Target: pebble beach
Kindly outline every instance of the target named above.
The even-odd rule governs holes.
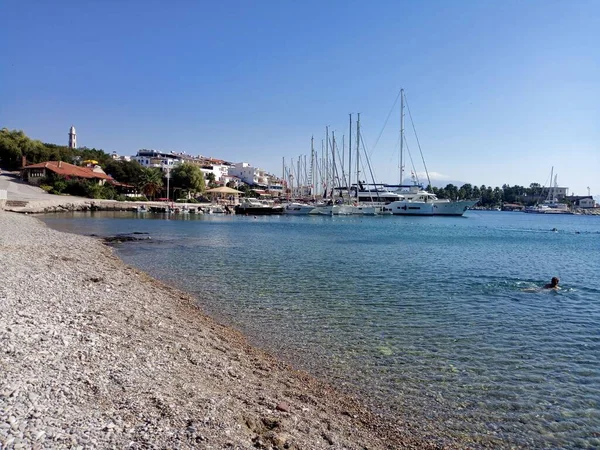
[[[124,264],[100,240],[54,231],[33,217],[0,211],[0,441],[1,449],[50,448],[183,448],[344,449],[447,448],[447,444],[433,436],[415,436],[410,432],[411,424],[387,420],[364,407],[355,399],[249,345],[242,334],[211,319],[198,308],[194,298]]]

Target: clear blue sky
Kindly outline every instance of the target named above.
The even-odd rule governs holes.
[[[327,124],[340,137],[347,132],[348,113],[361,112],[363,139],[372,148],[401,86],[405,89],[429,169],[437,178],[490,185],[546,183],[553,165],[561,183],[577,194],[600,193],[600,1],[392,1],[384,2],[324,1],[224,1],[220,2],[129,0],[45,1],[5,0],[0,3],[2,55],[0,69],[0,127],[23,129],[30,136],[46,142],[66,143],[69,126],[76,125],[79,144],[132,155],[140,148],[184,151],[238,162],[246,161],[280,175],[282,157],[295,158],[310,151],[310,137],[314,134],[318,150]],[[399,111],[395,111],[372,157],[376,175],[382,181],[397,182]],[[406,135],[415,158],[416,145],[410,133]]]

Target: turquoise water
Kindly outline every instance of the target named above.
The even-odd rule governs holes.
[[[435,434],[491,447],[600,448],[600,216],[549,216],[515,213],[470,211],[465,218],[423,217],[286,217],[190,216],[179,219],[129,213],[80,213],[44,217],[49,226],[83,234],[110,235],[134,231],[150,233],[152,240],[118,245],[117,253],[124,261],[196,295],[204,311],[246,333],[250,341],[362,398],[381,414],[388,414],[422,434]],[[552,276],[560,276],[562,291],[523,292],[547,282]]]

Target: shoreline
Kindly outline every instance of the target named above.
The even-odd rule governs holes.
[[[6,374],[0,382],[0,441],[5,449],[56,446],[108,447],[253,448],[449,448],[444,439],[414,436],[406,429],[372,413],[357,400],[249,345],[243,335],[205,315],[190,295],[169,286],[124,263],[96,239],[52,230],[39,220],[19,214],[0,212],[0,257],[5,274],[0,290],[0,346],[8,350],[0,354],[0,370]]]

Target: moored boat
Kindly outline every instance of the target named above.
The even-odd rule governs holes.
[[[416,185],[404,186],[396,186],[400,189],[397,192],[403,196],[408,200],[412,202],[424,202],[433,204],[433,215],[438,215],[461,216],[470,208],[474,206],[479,200],[460,200],[440,199],[434,194],[424,190],[421,186],[414,184]]]
[[[239,205],[236,205],[234,209],[236,214],[253,215],[269,215],[282,214],[284,210],[283,206],[274,206],[264,203],[257,199],[253,198],[244,198]]]
[[[317,206],[309,204],[294,202],[287,204],[283,206],[283,210],[284,214],[295,215],[306,215],[311,214],[316,207]]]

